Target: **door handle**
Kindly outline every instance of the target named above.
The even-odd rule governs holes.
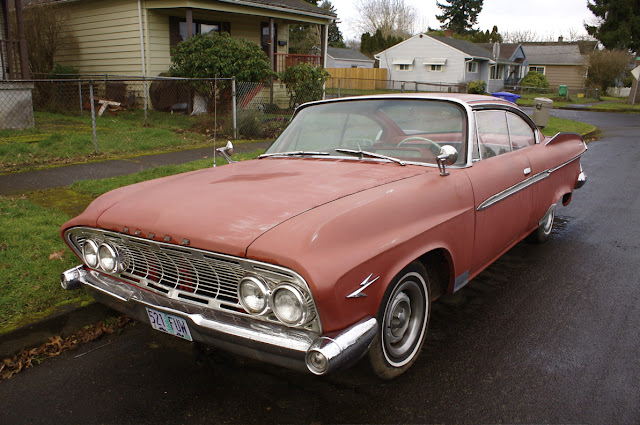
[[[524,174],[525,176],[530,174],[531,172],[531,168],[528,167],[524,169]]]

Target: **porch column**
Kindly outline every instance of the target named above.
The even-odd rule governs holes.
[[[15,0],[16,14],[17,25],[19,41],[20,55],[20,63],[21,69],[22,79],[27,80],[31,78],[30,70],[28,63],[27,48],[26,41],[24,33],[24,29],[22,11],[22,0]],[[8,22],[5,24],[8,25]]]
[[[186,8],[186,36],[188,40],[194,36],[193,29],[193,16],[192,9],[190,8]]]
[[[325,68],[327,50],[328,42],[328,26],[326,25],[321,25],[321,40],[320,67]]]
[[[277,72],[274,53],[275,45],[275,41],[274,37],[275,31],[275,27],[274,18],[269,18],[269,45],[268,49],[269,55],[269,59],[272,69]]]

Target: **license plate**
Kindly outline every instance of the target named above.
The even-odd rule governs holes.
[[[152,328],[190,341],[193,341],[187,322],[183,318],[168,314],[146,307],[146,309]]]

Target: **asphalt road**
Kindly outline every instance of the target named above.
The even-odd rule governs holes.
[[[217,353],[204,353],[192,345],[137,324],[127,329],[121,335],[109,337],[47,361],[0,384],[0,424],[41,423],[170,424],[223,423],[537,423],[640,424],[640,287],[637,276],[640,269],[640,115],[553,111],[560,116],[594,123],[603,130],[602,139],[591,144],[582,162],[589,179],[568,207],[559,207],[552,239],[544,245],[519,244],[457,294],[444,297],[434,305],[428,341],[412,370],[392,382],[382,383],[365,375],[357,368],[341,374],[319,378]]]

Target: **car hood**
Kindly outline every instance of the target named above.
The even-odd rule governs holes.
[[[423,173],[425,168],[414,166],[403,167],[398,164],[350,159],[340,160],[291,158],[266,158],[238,163],[173,176],[131,186],[111,192],[96,200],[82,215],[68,223],[65,228],[76,225],[88,225],[121,232],[126,231],[156,240],[185,243],[197,248],[244,257],[249,245],[260,236],[286,220],[334,200],[384,184]]]

